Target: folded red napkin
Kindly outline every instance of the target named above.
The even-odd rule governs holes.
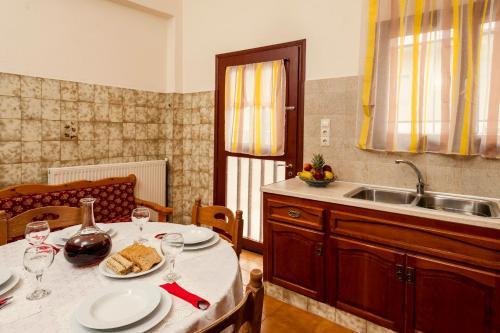
[[[171,294],[178,297],[191,304],[195,307],[202,310],[206,310],[211,305],[208,301],[202,298],[187,291],[181,287],[175,282],[171,283],[167,283],[159,286]]]
[[[154,236],[156,239],[162,239],[164,235],[168,234],[166,233],[160,233]]]

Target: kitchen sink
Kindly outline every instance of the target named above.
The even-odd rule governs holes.
[[[488,201],[476,199],[464,198],[433,194],[425,194],[416,202],[416,206],[425,208],[450,212],[466,215],[489,217],[499,217],[498,207],[496,203]]]
[[[464,215],[484,217],[500,218],[500,210],[498,206],[495,202],[473,198],[462,197],[431,193],[426,193],[418,196],[415,192],[372,187],[360,187],[344,195],[350,198],[390,204],[405,205],[460,214]]]
[[[409,204],[413,202],[417,196],[413,193],[408,191],[402,191],[381,189],[375,188],[361,187],[348,194],[348,197],[352,198],[384,203],[395,204]]]

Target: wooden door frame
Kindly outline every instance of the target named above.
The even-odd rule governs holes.
[[[214,204],[225,205],[225,196],[217,195],[217,188],[221,188],[225,180],[218,174],[219,164],[220,152],[225,150],[224,143],[224,133],[219,133],[219,124],[224,118],[224,96],[225,92],[220,88],[224,86],[225,75],[219,71],[223,67],[275,60],[284,58],[281,54],[287,49],[291,47],[297,47],[299,52],[298,57],[298,82],[297,101],[295,107],[297,114],[297,124],[295,157],[296,161],[295,170],[300,170],[303,162],[304,120],[304,103],[305,71],[306,39],[271,45],[216,55],[215,73],[214,136],[214,151],[213,198]],[[262,252],[262,244],[245,238],[243,243],[244,247],[253,251]],[[255,156],[254,158],[274,159],[279,161],[280,157],[261,157]],[[249,156],[244,154],[231,154],[234,156]],[[231,58],[232,62],[228,65],[228,58]],[[266,56],[262,56],[264,51]]]

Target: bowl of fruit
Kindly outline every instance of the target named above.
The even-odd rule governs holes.
[[[314,154],[311,163],[305,163],[302,171],[298,173],[298,177],[309,185],[316,187],[326,187],[330,183],[336,181],[336,176],[333,172],[332,167],[326,164],[324,159],[321,154]]]

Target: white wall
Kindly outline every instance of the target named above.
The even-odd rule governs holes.
[[[215,54],[307,38],[306,65],[306,76],[308,80],[356,75],[358,74],[362,0],[222,0],[183,0],[183,92],[214,90]]]
[[[108,0],[0,0],[0,71],[21,74],[101,84],[162,92],[167,91],[167,24],[168,18],[125,6]]]

